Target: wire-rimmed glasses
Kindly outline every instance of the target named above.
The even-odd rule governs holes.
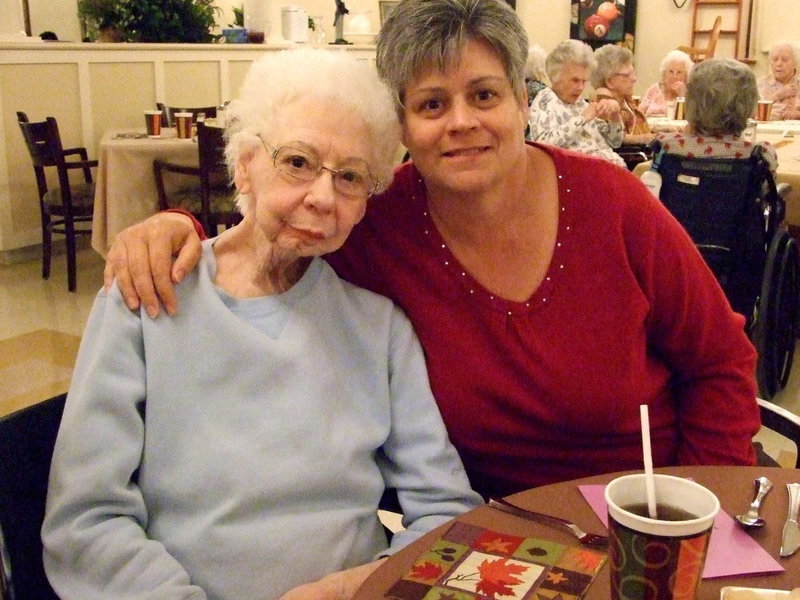
[[[315,181],[321,174],[323,170],[330,172],[332,176],[334,189],[345,196],[356,197],[367,197],[375,193],[381,183],[371,175],[366,161],[359,159],[350,159],[352,164],[335,169],[323,165],[319,156],[311,149],[303,149],[291,146],[273,147],[260,138],[274,165],[278,171],[292,179],[307,182]]]

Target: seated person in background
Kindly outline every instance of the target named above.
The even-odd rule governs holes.
[[[548,56],[546,62],[547,74],[551,81],[552,87],[539,92],[530,108],[530,139],[540,142],[603,158],[625,168],[625,161],[613,150],[623,142],[624,130],[619,104],[615,100],[607,99],[590,102],[581,97],[590,75],[596,64],[591,47],[579,40],[567,40],[558,44]]]
[[[546,71],[545,62],[546,64],[547,53],[541,46],[534,44],[529,49],[524,72],[525,81],[528,97],[528,106],[530,106],[538,93],[549,86],[549,82]]]
[[[389,184],[400,131],[391,96],[374,71],[342,53],[306,49],[269,54],[253,64],[238,99],[230,104],[227,155],[244,221],[203,244],[201,262],[176,289],[183,307],[178,315],[154,320],[125,306],[117,285],[97,296],[84,336],[54,454],[43,534],[45,570],[56,592],[64,600],[104,597],[331,600],[349,597],[384,556],[480,502],[446,433],[428,383],[424,355],[408,319],[388,299],[340,280],[319,255],[338,249],[364,215],[369,195]],[[376,510],[386,485],[397,489],[407,530],[394,536],[390,548]]]
[[[707,59],[695,66],[690,74],[685,97],[685,115],[688,123],[684,131],[658,134],[656,139],[660,141],[665,152],[690,157],[747,158],[753,150],[753,143],[740,137],[756,107],[759,96],[754,74],[747,66],[733,59]],[[766,142],[758,142],[765,150],[764,154],[773,173],[777,167],[777,157],[774,147]]]
[[[611,44],[606,44],[595,51],[596,66],[591,73],[591,82],[595,90],[594,102],[598,102],[609,99],[615,101],[619,104],[625,132],[622,143],[633,145],[638,144],[645,145],[650,143],[654,137],[645,117],[634,104],[631,98],[634,84],[637,80],[631,51],[625,48]]]
[[[800,77],[797,70],[800,63],[800,47],[795,43],[783,41],[775,43],[772,47],[769,54],[770,66],[770,74],[763,76],[757,84],[761,99],[773,101],[770,118],[772,120],[800,119]]]
[[[680,50],[672,50],[665,55],[660,65],[660,81],[654,83],[647,89],[640,102],[639,109],[646,116],[667,116],[667,103],[676,101],[677,97],[685,97],[687,78],[694,65],[689,55]]]

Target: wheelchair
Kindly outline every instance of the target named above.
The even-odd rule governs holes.
[[[693,158],[665,153],[658,142],[653,142],[654,168],[661,176],[660,199],[687,231],[721,285],[733,309],[746,317],[746,331],[758,353],[756,374],[760,397],[769,399],[786,386],[791,370],[797,336],[800,331],[800,255],[797,241],[789,234],[785,221],[785,197],[790,189],[787,184],[776,185],[760,146],[755,145],[752,154],[745,158]]]

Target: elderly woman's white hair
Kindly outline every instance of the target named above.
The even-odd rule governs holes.
[[[776,42],[771,46],[769,54],[770,58],[771,58],[774,52],[780,49],[788,49],[792,55],[796,69],[800,69],[800,45],[790,41],[782,40]]]
[[[590,76],[590,82],[595,89],[605,86],[610,78],[621,69],[630,64],[633,65],[633,54],[629,49],[611,44],[606,44],[595,50],[594,56],[597,63]]]
[[[683,64],[688,78],[688,75],[694,66],[694,63],[691,58],[687,53],[680,50],[674,49],[667,53],[661,61],[659,69],[661,80],[663,83],[664,76],[669,67],[669,65],[675,62],[679,62]]]
[[[741,135],[756,106],[759,96],[755,76],[750,68],[736,60],[728,58],[711,58],[703,61],[694,67],[688,80],[685,103],[686,120],[693,125],[696,132],[701,135]]]
[[[546,66],[547,74],[550,80],[555,83],[560,79],[564,67],[569,64],[575,64],[593,71],[596,66],[596,61],[591,47],[587,44],[578,40],[570,39],[561,42],[551,51],[546,60]]]
[[[537,44],[532,44],[529,49],[524,71],[524,75],[525,79],[534,79],[544,83],[547,79],[547,74],[545,65],[547,57],[547,53],[542,47]]]
[[[380,183],[380,189],[385,189],[392,180],[394,159],[400,143],[399,124],[391,95],[388,89],[379,79],[375,70],[365,62],[356,60],[343,52],[336,52],[320,49],[302,48],[267,53],[253,63],[240,90],[239,96],[230,103],[226,111],[227,124],[227,136],[226,158],[229,170],[233,172],[239,156],[263,146],[259,136],[269,140],[270,133],[280,121],[284,109],[298,101],[319,100],[319,111],[325,111],[329,105],[351,110],[360,116],[367,125],[371,155],[367,160],[371,173]],[[250,199],[244,195],[237,197],[237,205],[244,215],[250,210]],[[340,135],[345,136],[353,133],[343,130]]]

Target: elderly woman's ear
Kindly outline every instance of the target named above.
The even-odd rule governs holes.
[[[249,173],[250,166],[254,153],[251,151],[247,151],[241,153],[237,160],[234,171],[234,183],[237,189],[240,194],[249,194],[252,190]]]

